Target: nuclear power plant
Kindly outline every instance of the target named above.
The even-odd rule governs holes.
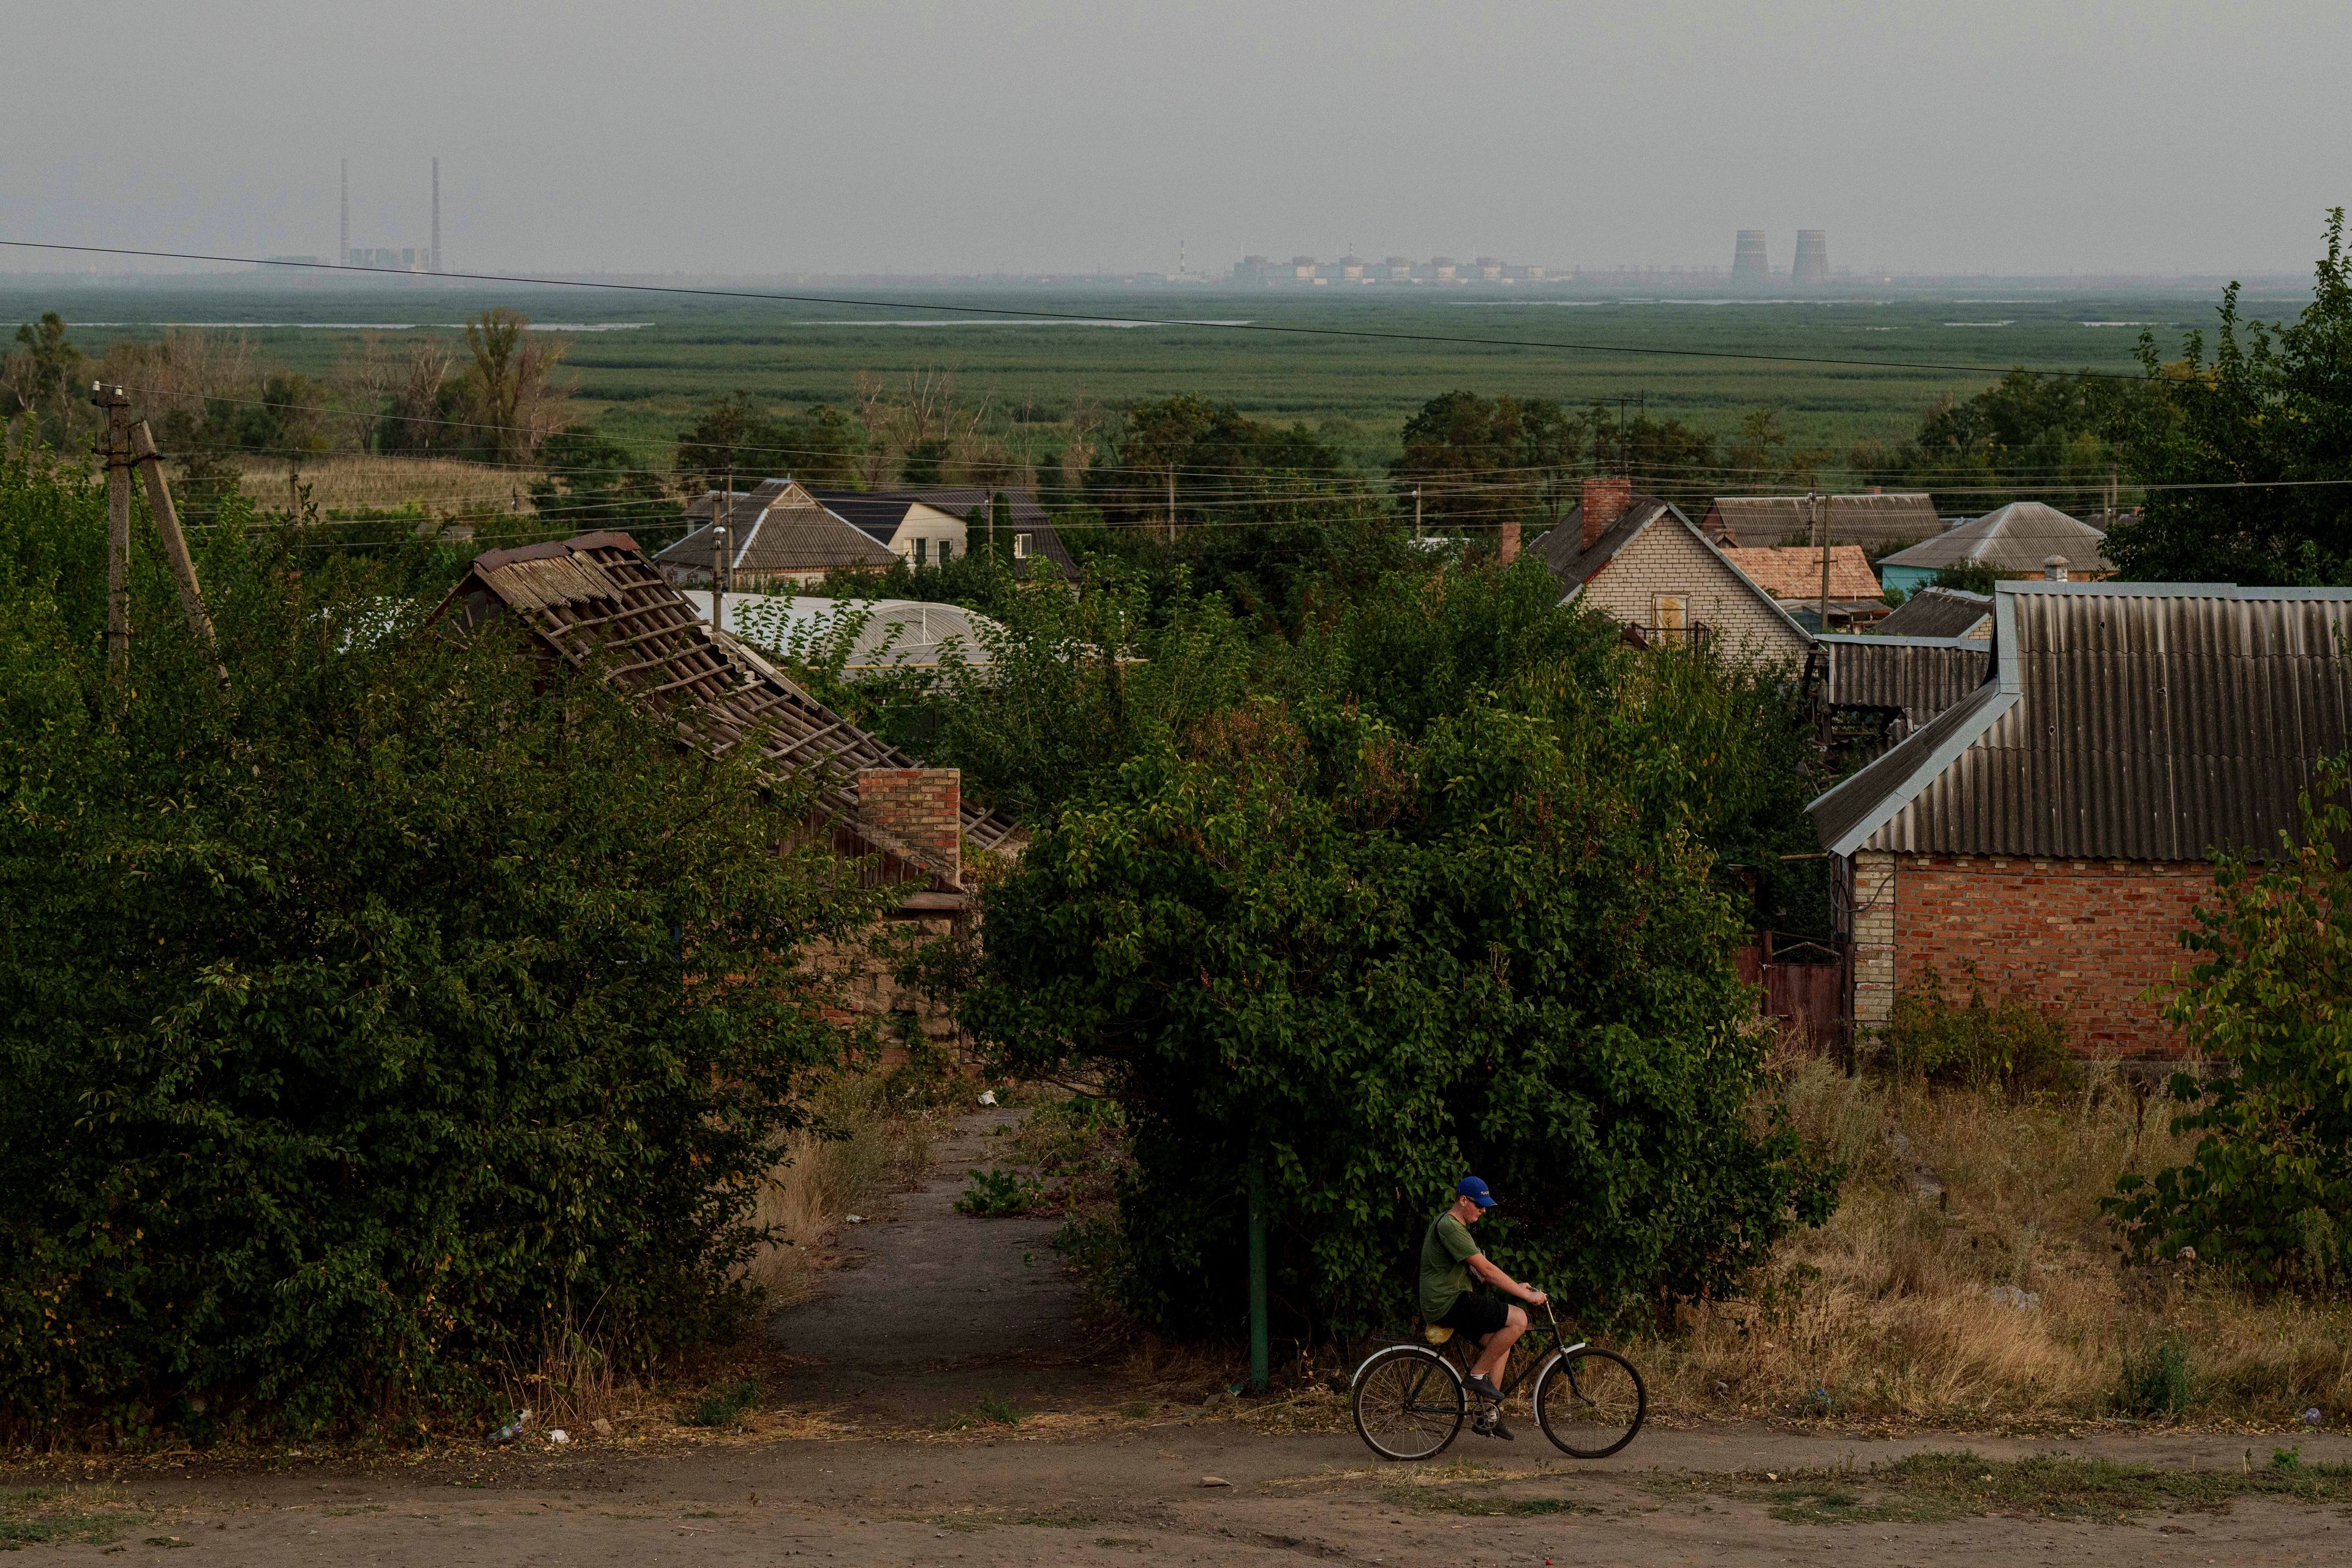
[[[1797,230],[1791,282],[1795,288],[1825,287],[1831,281],[1825,229]]]
[[[344,265],[373,269],[430,273],[441,271],[441,218],[438,157],[430,160],[430,243],[426,247],[353,246],[351,239],[349,159],[341,161],[341,202],[337,261]]]
[[[1761,288],[1769,284],[1771,277],[1768,260],[1765,231],[1759,229],[1741,229],[1738,233],[1730,281],[1733,288]]]

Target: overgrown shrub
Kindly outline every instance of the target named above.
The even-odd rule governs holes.
[[[1921,985],[1899,996],[1881,1041],[1881,1063],[1894,1076],[1939,1087],[2019,1094],[2071,1089],[2081,1083],[2081,1069],[2065,1045],[2069,1025],[2062,1009],[2042,1006],[2012,995],[1990,1002],[1972,973],[1968,1002],[1956,1005],[1946,994],[1942,974],[1930,965]]]
[[[135,559],[131,680],[110,683],[101,646],[103,493],[80,477],[16,462],[0,470],[0,1410],[19,1432],[89,1423],[313,1428],[486,1400],[502,1361],[528,1361],[572,1311],[617,1354],[638,1357],[723,1326],[747,1301],[731,1271],[753,1244],[747,1210],[801,1074],[840,1050],[793,957],[802,937],[857,921],[871,904],[822,849],[777,854],[805,819],[804,802],[761,794],[742,764],[687,752],[598,682],[529,667],[510,645],[420,629],[418,605],[375,594],[376,577],[328,562],[295,572],[287,545],[223,523],[202,563],[231,679],[224,695],[189,638],[143,528]]]
[[[1507,1267],[1589,1311],[1729,1289],[1790,1226],[1824,1215],[1833,1188],[1784,1125],[1748,1121],[1766,1042],[1729,960],[1745,927],[1713,879],[1701,802],[1731,797],[1717,774],[1754,762],[1721,712],[1736,684],[1624,651],[1606,623],[1561,612],[1549,657],[1404,731],[1362,701],[1326,695],[1233,707],[1126,765],[1108,799],[1066,811],[992,896],[985,978],[965,1016],[1011,1068],[1098,1070],[1125,1117],[1133,1157],[1121,1188],[1129,1306],[1175,1331],[1230,1331],[1244,1311],[1244,1192],[1257,1161],[1275,1223],[1276,1309],[1304,1331],[1355,1331],[1403,1312],[1422,1229],[1465,1170],[1486,1175],[1504,1202],[1480,1235]]]
[[[2317,790],[2304,798],[2301,838],[2272,860],[2218,857],[2214,894],[2181,941],[2203,957],[2166,1011],[2194,1054],[2220,1064],[2210,1078],[2174,1073],[2168,1090],[2179,1110],[2173,1131],[2200,1134],[2189,1163],[2146,1176],[2126,1175],[2109,1206],[2140,1255],[2171,1256],[2191,1247],[2200,1263],[2266,1280],[2326,1289],[2352,1274],[2352,877],[2338,857],[2352,823],[2341,799],[2350,758],[2323,767]]]

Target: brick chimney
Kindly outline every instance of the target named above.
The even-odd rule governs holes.
[[[1501,523],[1498,532],[1498,553],[1501,564],[1507,566],[1517,559],[1521,552],[1521,523],[1516,520]]]
[[[960,769],[863,769],[857,773],[858,814],[866,824],[899,841],[944,871],[950,884],[961,884]]]
[[[1632,483],[1629,477],[1602,478],[1583,480],[1581,504],[1582,528],[1582,547],[1588,549],[1631,509]]]

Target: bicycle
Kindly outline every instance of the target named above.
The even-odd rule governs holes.
[[[1646,1412],[1646,1392],[1638,1371],[1623,1356],[1581,1341],[1568,1345],[1549,1300],[1545,1302],[1548,1323],[1531,1323],[1519,1343],[1539,1339],[1533,1359],[1500,1385],[1504,1402],[1532,1377],[1531,1398],[1538,1425],[1553,1446],[1573,1458],[1597,1459],[1614,1455],[1634,1439]],[[1424,1328],[1424,1344],[1395,1344],[1374,1353],[1358,1367],[1351,1387],[1356,1429],[1368,1446],[1383,1458],[1406,1461],[1433,1458],[1454,1442],[1466,1416],[1468,1354],[1450,1328]],[[1454,1359],[1444,1353],[1450,1342]]]

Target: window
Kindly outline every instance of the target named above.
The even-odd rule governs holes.
[[[1013,558],[1017,560],[1026,559],[1030,552],[1031,534],[1027,532],[1016,532],[1013,537]]]
[[[942,538],[938,542],[938,560],[940,566],[945,566],[951,559],[954,546],[952,540]]]
[[[1662,646],[1681,646],[1686,639],[1688,625],[1686,597],[1679,595],[1654,595],[1652,628],[1656,642]]]
[[[928,539],[918,537],[912,541],[912,561],[915,565],[921,566],[927,563],[927,555]]]

